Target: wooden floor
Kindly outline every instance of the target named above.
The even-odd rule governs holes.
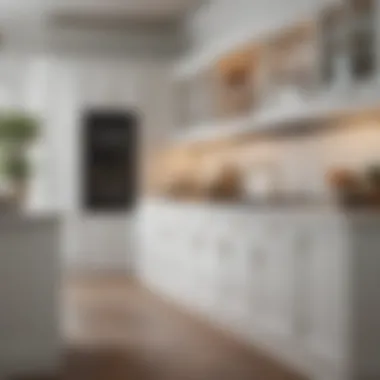
[[[82,380],[219,380],[302,380],[294,374],[255,351],[249,349],[161,300],[161,299],[128,280],[121,278],[98,278],[71,279],[65,290],[65,302],[64,335],[68,346],[62,374],[56,379]],[[46,380],[41,377],[35,377],[36,380]]]

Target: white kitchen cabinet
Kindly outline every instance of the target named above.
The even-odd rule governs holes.
[[[11,376],[37,374],[58,374],[63,347],[61,343],[59,320],[60,282],[59,221],[56,217],[40,216],[26,216],[8,215],[0,220],[0,303],[1,307],[0,318],[0,375]]]
[[[380,216],[366,212],[353,211],[345,213],[332,209],[271,209],[241,208],[237,205],[187,204],[152,200],[144,202],[140,210],[140,229],[144,242],[141,254],[140,271],[142,279],[155,291],[172,299],[190,311],[202,316],[307,375],[313,380],[375,380],[380,374],[379,355],[380,337],[380,299],[377,295],[380,284],[380,259],[377,251],[380,246]]]

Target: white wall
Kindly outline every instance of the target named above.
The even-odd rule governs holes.
[[[31,187],[29,207],[38,210],[51,210],[60,212],[64,218],[64,248],[68,265],[79,268],[127,269],[132,259],[133,245],[133,217],[127,214],[115,216],[87,215],[81,210],[80,136],[79,132],[81,112],[88,107],[113,107],[139,110],[141,115],[142,141],[154,145],[164,140],[172,125],[173,99],[170,75],[170,61],[161,59],[136,60],[123,56],[108,59],[101,56],[71,56],[66,58],[60,55],[44,54],[23,55],[15,54],[2,58],[2,65],[8,69],[2,79],[4,94],[3,105],[15,107],[27,108],[37,112],[44,120],[44,132],[41,140],[34,150],[36,166],[36,174]]]
[[[156,143],[162,137],[162,133],[170,127],[171,99],[168,63],[133,61],[127,59],[107,60],[82,59],[56,62],[53,67],[57,88],[51,92],[60,94],[61,99],[52,98],[52,103],[50,107],[52,131],[51,141],[55,143],[50,145],[54,150],[50,154],[55,155],[57,174],[54,185],[59,195],[57,202],[66,214],[67,224],[66,252],[69,256],[69,264],[79,268],[87,268],[118,269],[127,268],[133,259],[134,234],[133,217],[128,215],[89,215],[82,212],[80,202],[81,175],[80,170],[80,139],[78,135],[79,118],[82,111],[88,107],[111,107],[140,110],[143,138],[151,136]]]

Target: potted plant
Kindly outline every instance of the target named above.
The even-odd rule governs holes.
[[[30,145],[37,137],[39,133],[39,127],[38,120],[31,115],[23,112],[12,111],[0,116],[0,141],[3,152],[3,160],[2,164],[3,173],[10,186],[12,198],[16,205],[20,206],[24,202],[27,192],[27,187],[31,172],[31,164],[28,155],[28,149]]]

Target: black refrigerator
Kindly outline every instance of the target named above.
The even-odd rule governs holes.
[[[135,205],[137,198],[138,174],[138,118],[136,113],[116,110],[89,110],[83,114],[83,155],[82,180],[83,208],[89,212],[114,213],[132,211]]]

